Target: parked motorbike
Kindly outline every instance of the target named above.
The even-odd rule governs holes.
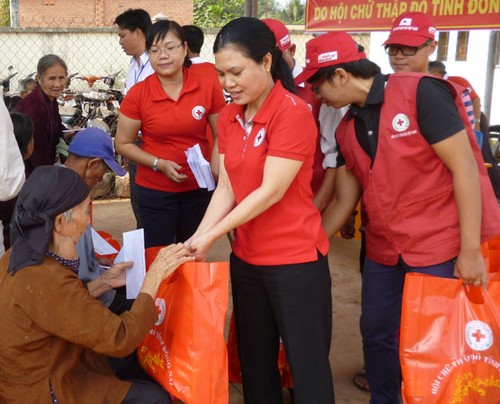
[[[96,76],[92,75],[84,76],[77,76],[73,73],[69,78],[74,78],[88,82],[88,88],[81,91],[75,91],[67,88],[58,100],[60,113],[63,122],[68,128],[77,127],[97,127],[106,131],[112,136],[115,136],[116,130],[119,106],[122,96],[121,91],[114,89],[115,80],[120,71],[108,76]],[[98,89],[93,86],[98,81],[102,81],[108,88]]]

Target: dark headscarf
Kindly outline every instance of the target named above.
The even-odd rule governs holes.
[[[47,252],[48,246],[52,239],[52,233],[56,216],[67,211],[83,202],[87,197],[89,193],[88,187],[76,172],[62,166],[38,166],[28,178],[22,189],[15,206],[11,227],[12,252],[11,253],[8,272],[13,274],[27,266],[40,264]]]

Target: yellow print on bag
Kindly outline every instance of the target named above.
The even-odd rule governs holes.
[[[150,369],[155,374],[159,366],[160,370],[165,370],[165,365],[164,361],[160,353],[152,354],[147,346],[142,346],[138,353],[140,358],[140,362],[146,367]]]
[[[468,372],[461,376],[457,377],[455,384],[456,388],[452,397],[450,404],[456,404],[465,403],[465,400],[469,397],[470,393],[475,392],[481,396],[485,397],[487,393],[486,389],[490,387],[495,388],[500,388],[500,379],[494,377],[493,375],[488,378],[482,379],[478,377],[474,377],[473,372]]]

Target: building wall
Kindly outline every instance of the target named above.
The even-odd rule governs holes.
[[[99,27],[112,27],[115,17],[130,8],[143,8],[153,17],[159,14],[163,14],[168,18],[176,21],[182,25],[192,23],[193,15],[193,0],[187,0],[17,0],[19,7],[18,17],[19,21],[19,27],[23,28],[40,27],[60,27],[64,28]]]

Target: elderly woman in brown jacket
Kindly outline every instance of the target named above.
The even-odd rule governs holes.
[[[88,219],[89,190],[76,172],[62,167],[42,166],[35,169],[22,190],[15,209],[12,232],[14,246],[0,259],[0,403],[7,403],[151,403],[170,403],[169,395],[153,382],[120,380],[112,373],[107,356],[124,356],[131,353],[156,321],[157,313],[154,302],[160,283],[181,264],[190,260],[189,254],[180,243],[164,248],[148,271],[141,290],[131,310],[120,316],[115,315],[97,300],[91,297],[87,289],[78,278],[76,271],[78,267],[75,244],[85,229]]]

